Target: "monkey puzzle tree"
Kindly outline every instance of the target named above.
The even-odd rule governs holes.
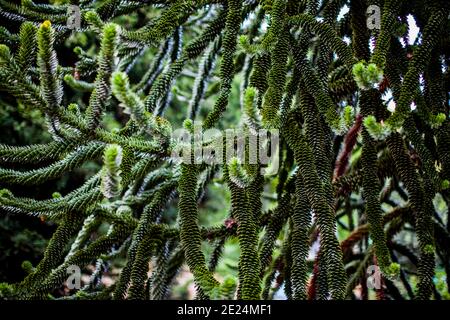
[[[3,97],[40,113],[52,138],[47,143],[22,146],[0,144],[0,209],[2,214],[35,216],[58,225],[39,264],[23,263],[28,275],[19,283],[0,285],[0,296],[9,299],[34,299],[57,298],[53,290],[64,285],[69,268],[94,266],[89,282],[62,298],[85,299],[170,299],[175,280],[186,265],[193,277],[197,299],[270,299],[282,288],[287,299],[368,299],[367,270],[381,270],[376,288],[376,299],[438,299],[448,297],[450,265],[450,223],[448,216],[450,165],[449,78],[450,42],[450,2],[443,0],[420,1],[372,0],[268,0],[54,1],[50,4],[23,0],[19,3],[0,0],[0,87]],[[22,196],[18,187],[36,186],[66,177],[87,163],[102,163],[98,170],[63,195],[57,192],[47,199]],[[212,184],[221,186],[223,194],[230,193],[228,217],[218,226],[202,225],[199,208],[213,196],[207,189]],[[239,242],[238,277],[218,277],[216,270],[230,238]],[[219,145],[238,150],[238,139],[204,139],[207,130],[232,128],[242,126],[241,157],[229,157]],[[118,257],[125,257],[125,264],[114,284],[106,286],[100,281],[107,268]],[[269,174],[271,163],[248,160],[270,147],[278,172]],[[262,130],[281,134],[277,146],[258,133]],[[188,139],[174,139],[175,127],[182,124]],[[419,32],[414,42],[409,37],[413,23]],[[206,153],[223,162],[209,162]],[[77,60],[72,59],[66,48],[72,48]],[[206,255],[205,244],[213,245]],[[175,156],[181,151],[188,159]],[[200,145],[200,160],[195,153]],[[255,136],[257,148],[250,142]]]

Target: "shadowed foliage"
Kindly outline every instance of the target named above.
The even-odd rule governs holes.
[[[21,281],[0,283],[0,299],[171,299],[187,272],[192,279],[196,299],[271,299],[280,296],[289,299],[449,299],[450,247],[449,193],[450,181],[450,71],[450,2],[445,0],[420,1],[372,0],[273,0],[49,1],[0,1],[0,111],[13,118],[13,110],[21,110],[43,134],[38,144],[31,138],[19,145],[13,138],[2,137],[0,147],[0,220],[29,215],[55,227],[38,264],[25,261],[22,265],[27,274]],[[242,136],[244,160],[223,153],[223,163],[212,163],[191,153],[184,162],[174,154],[194,149],[197,135],[212,129],[223,130],[240,127],[242,135],[226,143],[234,150]],[[263,136],[256,150],[245,137],[262,129],[279,133],[280,138],[271,163],[249,161],[262,148]],[[90,275],[81,288],[67,289],[68,267],[78,266]],[[371,4],[380,7],[380,28],[367,28],[367,9]],[[382,276],[380,287],[372,288],[367,267],[378,267]],[[183,142],[173,136],[179,126],[191,134]],[[73,11],[80,14],[80,26],[66,24]],[[219,140],[203,140],[203,148],[211,151]],[[233,246],[239,254],[223,262]],[[102,281],[116,269],[112,282]],[[214,201],[219,202],[220,211],[210,207]],[[223,272],[224,264],[234,272]]]

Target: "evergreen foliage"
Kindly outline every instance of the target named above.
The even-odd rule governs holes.
[[[10,104],[38,112],[50,136],[48,143],[21,145],[0,144],[0,215],[30,215],[57,225],[37,266],[25,261],[22,268],[28,273],[21,283],[0,283],[0,299],[163,299],[171,297],[177,278],[186,270],[192,275],[197,299],[271,299],[282,289],[287,299],[368,299],[367,266],[379,266],[384,279],[374,298],[449,299],[450,275],[450,109],[450,2],[445,0],[413,1],[332,0],[326,1],[299,0],[101,1],[0,1],[0,110]],[[266,164],[231,158],[221,165],[197,160],[194,154],[187,163],[174,158],[174,150],[191,150],[198,132],[197,121],[203,121],[203,131],[241,125],[248,134],[262,129],[279,130],[278,173],[270,175]],[[20,191],[29,186],[52,185],[91,164],[97,170],[62,195],[51,190],[47,199]],[[217,226],[204,225],[204,209],[214,184],[231,199],[219,195],[228,216]],[[58,294],[54,292],[65,285],[68,267],[92,268],[90,280],[80,289]],[[230,240],[238,243],[239,257],[233,261],[238,277],[220,278],[217,271]],[[366,27],[366,7],[379,4],[382,13],[379,30]],[[124,262],[117,279],[108,287],[100,280],[120,256]],[[81,25],[74,29],[67,24],[69,4],[80,8]],[[193,140],[180,142],[172,137],[183,121]],[[407,24],[409,16],[419,27],[418,39],[410,45]],[[213,141],[203,141],[205,148],[215,148]],[[247,142],[242,152],[251,157]]]

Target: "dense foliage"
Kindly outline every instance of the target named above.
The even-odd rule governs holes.
[[[281,289],[287,299],[448,299],[450,283],[450,224],[448,213],[450,178],[450,71],[450,2],[443,0],[326,0],[176,0],[30,1],[0,1],[0,115],[28,120],[20,130],[33,130],[32,136],[15,140],[3,120],[0,150],[0,221],[28,214],[56,227],[38,263],[25,262],[21,265],[28,274],[22,281],[0,283],[0,297],[7,299],[170,299],[187,269],[193,278],[197,299],[271,299]],[[251,163],[250,142],[246,141],[244,162],[234,157],[222,164],[205,161],[180,161],[173,152],[193,148],[197,131],[240,127],[246,135],[262,129],[279,130],[280,140],[275,157],[279,169],[272,175],[266,163]],[[62,291],[73,265],[91,274],[81,288]],[[369,28],[367,7],[380,8],[379,27]],[[173,138],[177,127],[192,133],[192,143]],[[237,243],[239,252],[223,271],[223,261]],[[102,280],[114,265],[120,271],[110,284]],[[79,10],[80,26],[74,27],[66,22]],[[419,28],[416,41],[409,39],[413,23]],[[214,148],[216,141],[202,141],[204,148]],[[380,270],[382,277],[375,279],[368,270]]]

